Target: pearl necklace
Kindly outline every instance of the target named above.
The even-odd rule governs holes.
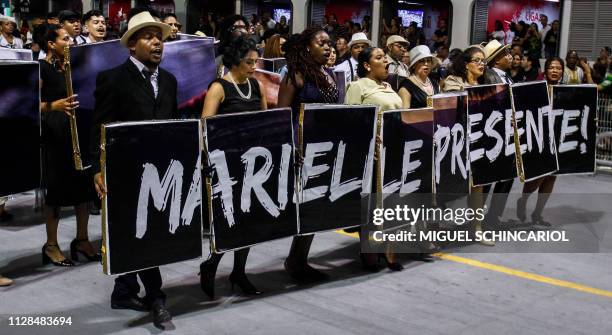
[[[417,76],[410,76],[415,78],[413,79],[415,80],[411,80],[415,83],[426,93],[429,95],[433,95],[434,92],[432,83],[431,82],[429,78],[427,77],[425,82],[421,81]]]
[[[248,94],[246,95],[244,95],[235,81],[232,75],[231,76],[231,72],[228,72],[229,79],[230,79],[236,89],[238,93],[243,99],[250,100],[252,91],[251,88],[251,84],[247,77],[248,90]]]

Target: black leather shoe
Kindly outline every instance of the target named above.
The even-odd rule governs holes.
[[[160,329],[164,330],[173,327],[172,322],[171,324],[172,317],[170,313],[167,309],[164,302],[161,300],[156,300],[152,305],[151,312],[153,319],[154,326]]]
[[[111,309],[128,309],[138,311],[145,311],[149,310],[144,302],[142,298],[136,297],[130,297],[122,299],[111,299]]]
[[[318,270],[314,268],[308,264],[304,264],[295,268],[293,268],[288,261],[285,261],[284,264],[285,269],[291,277],[297,281],[302,282],[315,282],[328,280],[330,277],[329,275]]]
[[[87,239],[76,239],[76,238],[71,242],[70,247],[71,257],[74,263],[79,261],[79,254],[80,254],[89,262],[100,262],[101,260],[101,255],[100,253],[96,253],[92,255],[89,255],[85,252],[79,249],[78,247],[80,242],[89,242],[89,240]]]

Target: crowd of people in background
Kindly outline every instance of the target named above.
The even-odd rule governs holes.
[[[326,16],[322,25],[291,35],[291,22],[282,16],[277,23],[266,13],[247,18],[237,15],[222,17],[210,13],[201,19],[197,34],[214,37],[219,40],[217,52],[217,79],[208,88],[201,117],[268,108],[263,89],[253,76],[258,58],[285,58],[287,65],[280,70],[282,77],[278,105],[296,109],[303,103],[377,104],[382,110],[431,106],[431,97],[441,92],[463,91],[466,87],[484,84],[514,83],[545,80],[551,85],[564,84],[598,83],[601,90],[609,90],[612,85],[610,47],[603,48],[593,67],[573,49],[562,59],[556,56],[559,39],[559,22],[555,21],[549,26],[545,14],[540,19],[543,29],[534,23],[512,23],[507,33],[499,20],[488,43],[461,49],[449,49],[449,34],[446,20],[442,19],[430,42],[426,40],[422,31],[414,21],[404,28],[399,17],[383,22],[381,48],[372,43],[370,17],[365,16],[360,24],[348,20],[341,25],[334,14]],[[43,16],[36,16],[19,31],[13,18],[1,17],[0,48],[30,48],[37,59],[41,60],[43,135],[54,129],[65,134],[60,138],[43,137],[44,171],[47,193],[45,211],[47,238],[42,248],[42,261],[59,266],[74,266],[74,262],[63,255],[57,240],[57,231],[61,206],[74,206],[77,217],[76,236],[70,246],[72,259],[83,258],[88,261],[100,261],[100,256],[89,243],[87,228],[89,213],[98,214],[91,203],[94,199],[92,176],[70,169],[69,134],[65,117],[78,105],[74,98],[68,99],[63,81],[62,66],[63,47],[119,38],[122,30],[129,31],[130,24],[113,28],[101,12],[93,10],[83,15],[68,10]],[[314,235],[296,236],[284,265],[288,273],[296,279],[309,282],[324,280],[330,276],[308,264],[308,256]],[[234,269],[229,280],[241,288],[244,294],[261,294],[247,278],[245,268],[249,249],[234,251]],[[553,189],[555,177],[545,177],[524,185],[524,195],[519,202],[517,216],[521,221],[526,219],[524,202],[535,189],[549,194]],[[202,291],[214,298],[214,278],[221,254],[213,254],[200,268]],[[161,15],[153,10],[146,11],[169,32],[162,37],[168,41],[176,40],[182,28],[177,16],[171,13]],[[113,308],[147,309],[136,295],[125,295],[116,299],[113,292]],[[543,196],[531,217],[535,224],[549,225],[541,215],[547,199]],[[379,271],[379,257],[364,255],[361,260],[368,271]],[[391,250],[382,255],[389,269],[400,272],[403,268],[396,260]],[[0,199],[0,222],[13,219],[4,206],[5,199]],[[507,193],[513,185],[511,181],[495,185],[495,193]],[[500,208],[491,208],[490,220],[499,220]],[[130,286],[135,276],[116,283],[116,287]],[[415,255],[420,261],[432,261],[431,254]],[[487,194],[488,188],[472,188],[472,193]],[[11,280],[0,276],[0,285],[11,285]],[[540,59],[546,57],[544,68],[540,70]],[[122,43],[132,37],[123,35]],[[435,252],[438,248],[432,244],[430,251]]]

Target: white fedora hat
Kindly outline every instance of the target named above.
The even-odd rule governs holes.
[[[394,43],[397,43],[404,44],[407,46],[411,45],[410,44],[409,41],[405,40],[402,36],[396,35],[392,35],[388,37],[386,44],[386,46],[388,46]]]
[[[128,47],[128,42],[131,36],[138,31],[143,28],[152,26],[160,28],[162,32],[162,36],[163,40],[167,39],[171,31],[171,27],[167,24],[156,21],[155,20],[148,11],[144,11],[135,15],[129,20],[128,25],[128,29],[122,37],[120,42],[123,46]]]
[[[424,45],[419,45],[415,47],[410,51],[410,64],[409,69],[419,61],[425,58],[432,58],[432,68],[436,66],[439,62],[438,58],[432,55],[430,51],[428,46]]]
[[[362,32],[358,32],[358,33],[353,34],[349,43],[349,48],[351,48],[354,44],[363,43],[367,44],[370,46],[372,46],[372,42],[368,39],[366,34]]]
[[[486,62],[487,64],[492,60],[501,52],[506,49],[510,47],[510,45],[504,45],[502,44],[498,41],[494,39],[493,40],[487,43],[483,48],[483,49],[485,56]]]
[[[12,16],[7,16],[0,14],[0,22],[10,22],[16,25],[17,24],[15,18],[11,17]]]

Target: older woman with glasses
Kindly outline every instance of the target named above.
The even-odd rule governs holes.
[[[414,48],[410,51],[410,60],[411,58],[410,71],[411,75],[401,83],[398,94],[402,99],[403,108],[421,108],[431,106],[429,102],[432,96],[440,92],[440,88],[437,81],[430,77],[431,71],[438,64],[438,59],[431,54],[427,46],[422,45]]]

